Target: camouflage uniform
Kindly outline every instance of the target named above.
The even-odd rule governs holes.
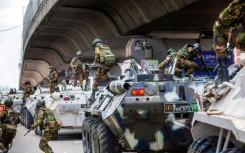
[[[169,73],[169,68],[166,68],[166,65],[172,62],[173,62],[173,61],[175,58],[177,54],[176,51],[170,48],[169,50],[168,48],[167,55],[166,59],[157,66],[157,69],[162,70],[164,70],[164,73],[167,74]],[[178,75],[178,72],[181,72],[181,64],[178,64],[176,67],[175,74]]]
[[[23,95],[23,102],[25,103],[27,98],[31,95],[34,94],[34,89],[30,82],[31,81],[26,81],[25,83],[26,87],[24,92]]]
[[[95,91],[96,91],[99,84],[99,81],[102,80],[104,81],[109,79],[109,77],[107,74],[111,69],[114,66],[115,62],[115,55],[112,53],[110,48],[106,45],[102,44],[102,41],[99,39],[95,39],[92,44],[93,48],[94,47],[95,54],[94,63],[91,65],[96,65],[94,64],[98,63],[101,65],[98,69],[96,73],[96,75],[93,81],[93,88],[91,97],[89,99],[90,101],[94,101],[95,99]]]
[[[191,61],[195,58],[201,59],[202,58],[201,55],[198,54],[196,50],[194,50],[193,46],[189,44],[186,44],[183,48],[179,50],[176,57],[178,60],[178,65],[181,64],[181,69],[182,67],[185,71],[185,74],[187,77],[191,75],[192,74],[194,70],[198,69],[198,65],[195,62]],[[177,72],[175,73],[180,73],[183,71],[177,67],[175,71]]]
[[[0,127],[2,130],[1,136],[0,139],[1,146],[0,146],[4,152],[7,152],[9,148],[9,146],[14,138],[16,134],[17,130],[17,124],[20,123],[20,120],[17,112],[12,108],[13,102],[11,99],[6,99],[4,103],[5,107],[6,105],[6,109],[5,111],[0,113],[1,124]]]
[[[49,70],[50,68],[50,75],[49,73],[50,81],[50,93],[54,93],[55,89],[54,89],[58,84],[58,72],[57,72],[55,67],[51,66],[50,66]]]
[[[227,50],[230,50],[236,47],[242,50],[245,50],[245,41],[244,20],[244,13],[245,1],[243,0],[233,0],[233,2],[229,4],[230,5],[221,12],[217,21],[215,21],[213,28],[214,37],[213,38],[213,46],[212,46],[217,55],[219,64],[217,77],[216,82],[217,84],[221,83],[225,81],[229,81],[228,71],[226,66],[227,56]]]
[[[46,114],[52,113],[54,114],[52,110],[49,109],[44,106],[41,107],[37,108],[38,110],[37,118],[37,122],[30,128],[34,129],[38,127],[38,126],[42,126],[44,130],[44,132],[40,140],[39,147],[43,152],[48,153],[53,153],[52,149],[48,144],[49,141],[56,135],[57,135],[58,131],[58,125],[56,121],[55,124],[56,124],[54,128],[51,128],[49,122],[48,124],[49,116]]]
[[[80,87],[83,88],[83,80],[86,80],[85,89],[83,90],[86,90],[87,86],[88,86],[90,81],[88,77],[89,77],[89,72],[85,69],[83,64],[82,61],[82,57],[78,55],[78,56],[73,58],[70,64],[71,69],[72,68],[74,76],[74,87],[77,86],[77,81],[78,79],[80,83]],[[77,54],[79,54],[78,52]]]

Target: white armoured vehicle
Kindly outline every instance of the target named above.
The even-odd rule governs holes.
[[[202,94],[200,101],[205,106],[206,101],[211,104],[208,108],[201,109],[200,111],[195,113],[193,118],[192,125],[192,133],[194,141],[189,148],[188,153],[245,153],[245,67],[242,67],[239,71],[235,76],[229,83],[225,82],[218,86],[210,85],[206,85]],[[241,64],[244,66],[244,60],[241,60]]]

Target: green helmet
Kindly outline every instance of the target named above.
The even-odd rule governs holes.
[[[98,43],[102,43],[102,40],[97,38],[95,39],[94,39],[92,43],[92,47],[93,47]]]
[[[170,48],[169,50],[168,48],[167,55],[177,54],[175,53],[177,53],[174,49]]]
[[[55,69],[55,67],[53,66],[51,66],[49,67],[50,71],[54,71]]]
[[[45,106],[45,101],[42,99],[38,99],[37,104],[36,102],[36,107],[41,107]]]
[[[5,106],[9,107],[13,105],[13,102],[11,98],[9,98],[5,100],[4,103]]]

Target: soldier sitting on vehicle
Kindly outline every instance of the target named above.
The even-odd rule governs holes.
[[[198,69],[199,68],[197,64],[194,62],[193,61],[194,58],[196,58],[203,61],[202,57],[200,53],[202,51],[201,46],[199,43],[196,43],[192,45],[188,44],[186,44],[183,48],[179,50],[176,56],[176,57],[178,60],[177,65],[181,64],[182,70],[183,68],[185,72],[185,76],[188,77],[193,74],[194,70]]]
[[[44,132],[40,140],[39,147],[43,152],[48,153],[53,153],[52,149],[48,144],[49,141],[55,136],[57,136],[58,132],[58,124],[55,118],[54,112],[45,106],[45,102],[43,99],[39,99],[36,105],[36,109],[38,113],[37,114],[37,122],[32,125],[31,124],[31,129],[34,129],[38,127],[38,126],[42,126],[44,130]]]
[[[29,82],[31,81],[26,81],[25,83],[26,87],[24,92],[23,95],[23,104],[25,104],[26,100],[30,95],[34,94],[34,89],[31,83]]]
[[[172,63],[175,58],[177,54],[177,53],[174,49],[170,48],[169,50],[168,48],[167,55],[166,59],[157,66],[157,70],[164,70],[164,73],[167,74],[169,73],[169,68],[167,68],[167,64],[172,64]],[[179,67],[176,66],[175,74],[177,75],[177,74],[182,72],[181,67],[181,65],[177,66]]]
[[[89,73],[85,68],[82,62],[82,53],[81,51],[77,51],[77,56],[73,58],[70,64],[70,66],[72,69],[74,77],[74,87],[77,86],[77,80],[79,80],[80,86],[84,91],[85,89],[86,91],[89,84],[89,80],[90,81],[88,77],[89,77]],[[85,88],[83,89],[83,80],[86,80]]]
[[[58,72],[57,72],[55,67],[51,66],[49,67],[50,71],[49,77],[50,83],[50,93],[54,93],[55,89],[54,89],[56,85],[57,87],[58,83]]]
[[[20,121],[18,114],[12,107],[13,103],[12,99],[9,98],[4,101],[4,104],[6,108],[5,111],[0,113],[0,119],[1,123],[0,127],[2,131],[1,130],[0,142],[0,146],[1,150],[5,153],[7,153],[10,148],[12,144],[12,142],[16,134],[17,130],[17,124],[21,122]]]

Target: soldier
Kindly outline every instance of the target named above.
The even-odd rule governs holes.
[[[52,149],[48,144],[48,143],[53,137],[57,135],[58,131],[58,125],[53,111],[47,108],[46,109],[45,102],[43,99],[39,99],[36,105],[36,108],[38,112],[37,115],[37,122],[32,125],[31,124],[31,129],[34,129],[38,127],[38,126],[42,126],[44,130],[44,132],[40,140],[39,147],[43,152],[48,153],[53,153]]]
[[[185,74],[187,78],[188,77],[194,72],[194,70],[198,69],[198,65],[195,62],[191,61],[195,58],[200,59],[198,60],[203,60],[201,55],[200,54],[201,50],[201,45],[198,43],[193,44],[193,46],[189,44],[186,44],[183,48],[178,51],[176,58],[178,59],[178,66],[179,62],[181,63],[181,67],[185,70]]]
[[[13,103],[12,99],[9,98],[4,101],[4,104],[6,108],[5,111],[0,113],[1,124],[0,127],[2,130],[2,132],[0,138],[0,147],[4,153],[7,153],[10,148],[12,141],[14,138],[16,134],[17,130],[17,124],[20,123],[20,118],[19,120],[18,114],[12,107]]]
[[[85,68],[82,62],[82,53],[81,51],[77,51],[77,56],[73,58],[70,64],[71,69],[72,67],[74,78],[74,88],[77,84],[77,80],[79,80],[80,86],[83,90],[88,90],[87,89],[88,84],[89,86],[89,81],[90,81],[88,77],[89,77],[89,73]],[[83,89],[83,80],[86,80],[85,88]]]
[[[245,0],[233,0],[233,2],[229,4],[229,6],[222,11],[219,16],[217,20],[214,24],[213,29],[214,36],[213,37],[213,48],[216,53],[216,55],[218,59],[218,69],[217,76],[215,80],[215,84],[219,84],[226,81],[228,82],[229,81],[229,77],[228,70],[226,65],[227,59],[227,51],[231,50],[235,47],[244,51],[245,49],[245,41],[244,20],[244,16]]]
[[[27,98],[31,95],[34,94],[34,89],[31,83],[29,82],[31,81],[26,81],[25,83],[26,87],[24,92],[23,95],[23,103],[25,103]]]
[[[157,66],[157,70],[164,70],[165,74],[168,74],[169,73],[169,69],[165,67],[167,66],[167,64],[171,63],[175,58],[177,54],[177,53],[174,49],[170,48],[169,50],[168,48],[167,55],[166,59]],[[175,72],[177,73],[178,72],[182,73],[180,72],[182,72],[181,68],[179,69],[180,68],[176,68]]]
[[[96,75],[93,82],[93,87],[91,96],[88,100],[92,102],[95,101],[95,92],[97,89],[100,80],[107,80],[109,79],[109,75],[108,77],[107,72],[109,72],[115,63],[115,56],[111,51],[111,50],[108,46],[103,44],[101,39],[94,39],[92,43],[92,47],[94,47],[95,55],[94,61],[91,65],[93,66],[97,64],[95,63],[99,63],[101,65],[98,69],[96,73]]]
[[[49,67],[50,71],[49,78],[50,76],[49,80],[50,78],[50,93],[54,93],[54,92],[55,88],[54,90],[55,86],[59,85],[58,84],[58,72],[57,72],[55,67],[51,66]]]

